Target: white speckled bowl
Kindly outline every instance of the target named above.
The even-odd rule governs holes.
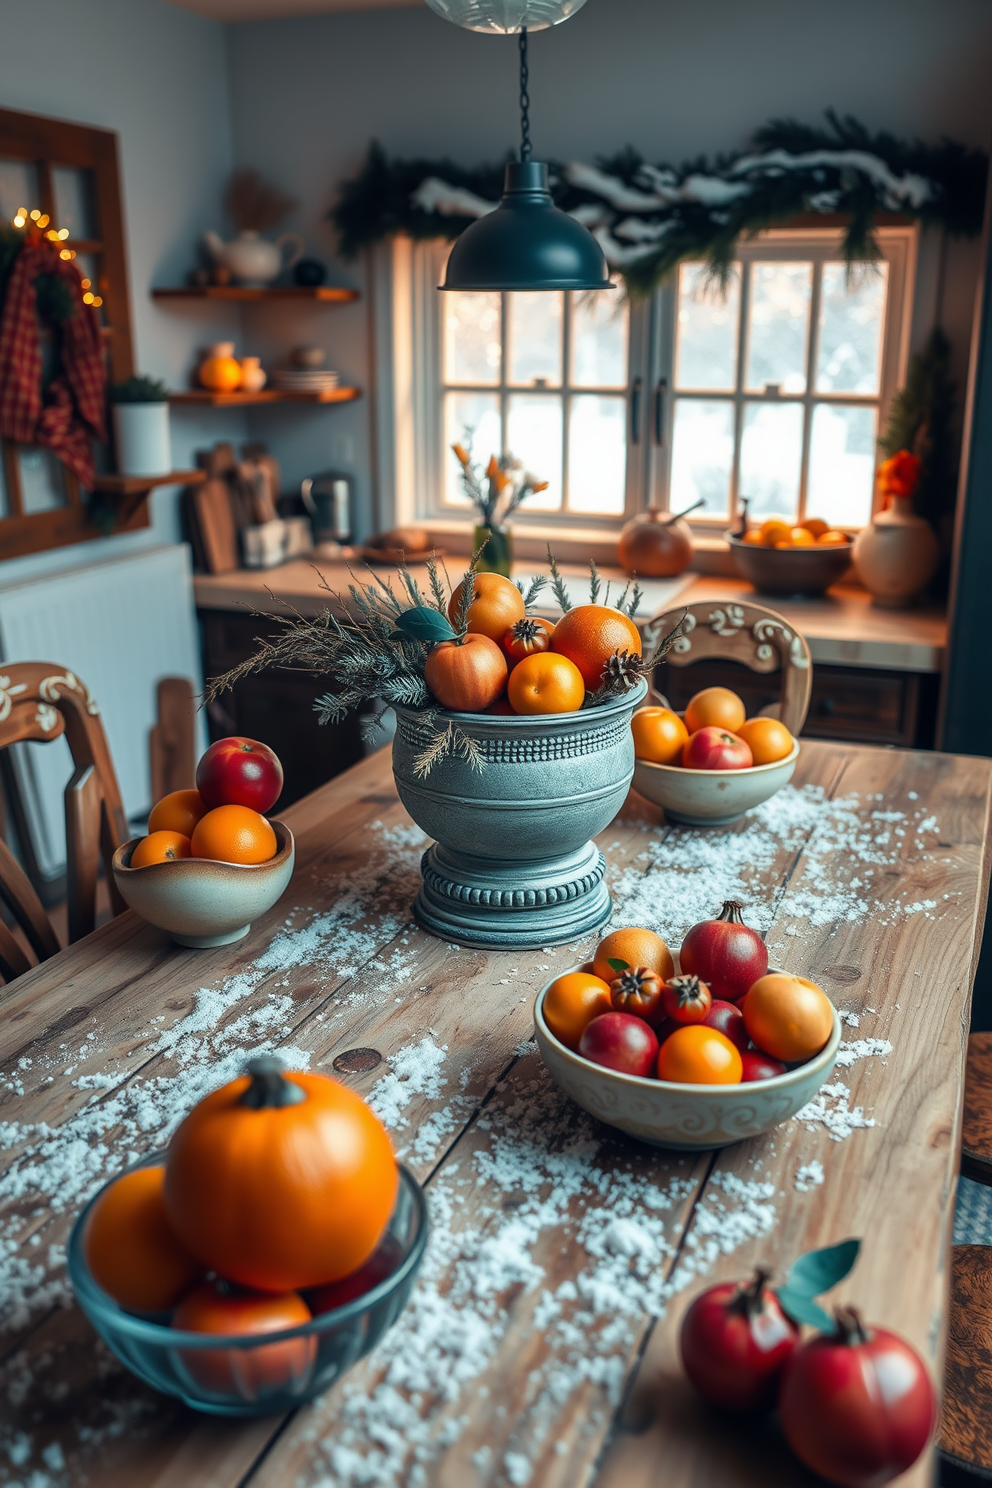
[[[178,944],[198,949],[230,944],[246,936],[253,920],[273,906],[290,883],[295,861],[295,841],[289,829],[279,821],[271,822],[277,841],[277,854],[265,863],[250,865],[191,858],[134,869],[129,866],[131,855],[142,838],[132,839],[116,850],[112,864],[116,884],[126,903],[148,922],[167,931]]]
[[[795,741],[791,753],[781,760],[769,764],[742,769],[702,770],[653,763],[642,759],[635,759],[633,788],[664,811],[670,821],[691,826],[720,826],[730,824],[746,811],[770,798],[792,778],[800,751],[799,741]]]
[[[793,1117],[828,1080],[835,1063],[841,1037],[841,1023],[835,1008],[831,1035],[825,1048],[810,1061],[770,1080],[729,1085],[682,1084],[623,1074],[592,1063],[562,1045],[544,1022],[543,1005],[550,981],[537,996],[534,1013],[537,1046],[552,1078],[579,1105],[596,1118],[648,1144],[685,1151],[719,1148],[759,1134]]]

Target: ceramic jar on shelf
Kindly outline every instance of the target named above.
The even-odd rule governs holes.
[[[240,389],[246,392],[258,392],[265,387],[267,380],[267,374],[262,367],[259,356],[244,356],[239,359],[240,375]]]
[[[893,495],[888,509],[878,513],[856,538],[853,549],[853,559],[858,576],[878,607],[901,608],[910,606],[923,594],[935,572],[940,556],[939,543],[929,522],[913,513],[911,496]]]
[[[245,229],[235,238],[225,244],[215,232],[204,233],[204,240],[215,262],[229,269],[238,285],[264,287],[272,283],[284,270],[289,268],[300,259],[304,250],[303,240],[295,233],[282,234],[274,243],[264,238],[255,230]],[[283,249],[288,244],[291,249],[288,257],[284,257]]]

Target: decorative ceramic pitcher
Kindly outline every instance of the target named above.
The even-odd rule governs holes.
[[[929,522],[913,513],[910,496],[893,496],[890,508],[877,514],[858,535],[854,543],[853,556],[858,575],[878,607],[901,608],[912,605],[933,578],[939,558],[939,543]]]
[[[247,229],[225,244],[216,233],[209,231],[204,234],[204,240],[216,263],[228,268],[236,281],[246,286],[263,287],[273,282],[283,270],[288,269],[301,257],[304,250],[303,238],[294,233],[284,233],[273,243],[261,237],[258,231]],[[290,256],[284,259],[283,249],[286,244],[293,246]]]

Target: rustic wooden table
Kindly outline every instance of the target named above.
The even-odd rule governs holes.
[[[769,1423],[735,1427],[703,1409],[680,1376],[674,1347],[681,1313],[694,1291],[715,1278],[745,1275],[758,1259],[784,1268],[800,1250],[859,1234],[864,1254],[838,1294],[911,1339],[939,1374],[969,998],[988,885],[989,760],[805,744],[794,785],[728,831],[675,830],[635,795],[603,837],[622,921],[652,923],[674,940],[730,893],[747,899],[778,963],[821,981],[845,1016],[845,1046],[829,1088],[796,1119],[757,1140],[693,1159],[635,1145],[588,1119],[551,1085],[530,1040],[533,994],[559,968],[584,958],[586,947],[487,955],[424,936],[408,920],[423,840],[397,803],[386,752],[371,758],[286,813],[299,845],[297,874],[282,903],[238,945],[214,951],[183,951],[129,913],[15,982],[0,1002],[0,1482],[38,1487],[173,1488],[543,1485],[609,1488],[751,1488],[808,1483]],[[238,1071],[246,1051],[272,1047],[322,1070],[375,1062],[340,1057],[358,1046],[382,1056],[375,1068],[344,1077],[374,1103],[431,1199],[433,1240],[411,1305],[376,1353],[317,1403],[289,1417],[238,1424],[199,1415],[142,1387],[102,1347],[64,1289],[63,1248],[76,1211],[103,1177],[167,1137],[191,1102]],[[924,1463],[905,1482],[928,1481]]]

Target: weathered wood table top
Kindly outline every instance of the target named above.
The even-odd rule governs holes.
[[[784,1269],[799,1251],[856,1234],[866,1241],[856,1269],[837,1295],[912,1340],[939,1372],[970,991],[988,884],[989,760],[805,743],[794,785],[728,830],[705,832],[669,828],[657,810],[634,796],[602,838],[622,922],[652,924],[673,941],[736,894],[766,932],[773,962],[820,981],[845,1016],[845,1043],[830,1085],[800,1116],[761,1138],[696,1158],[637,1146],[590,1120],[552,1086],[531,1041],[533,995],[556,970],[585,958],[589,943],[545,952],[484,953],[451,946],[415,930],[409,918],[423,840],[396,800],[387,752],[376,755],[285,813],[298,841],[298,871],[281,904],[238,945],[211,951],[181,950],[129,912],[0,993],[0,1482],[38,1487],[171,1488],[547,1485],[557,1488],[759,1488],[807,1483],[769,1423],[735,1428],[701,1407],[679,1374],[675,1344],[680,1316],[693,1292],[715,1279],[742,1276],[760,1259]],[[411,1305],[377,1351],[320,1400],[291,1416],[238,1424],[199,1415],[137,1383],[103,1348],[66,1291],[62,1252],[75,1214],[98,1183],[141,1152],[160,1146],[200,1094],[238,1073],[246,1052],[275,1047],[291,1063],[331,1071],[355,1047],[378,1051],[380,1064],[347,1080],[374,1104],[431,1199],[433,1238]],[[924,1463],[905,1482],[928,1481]]]

